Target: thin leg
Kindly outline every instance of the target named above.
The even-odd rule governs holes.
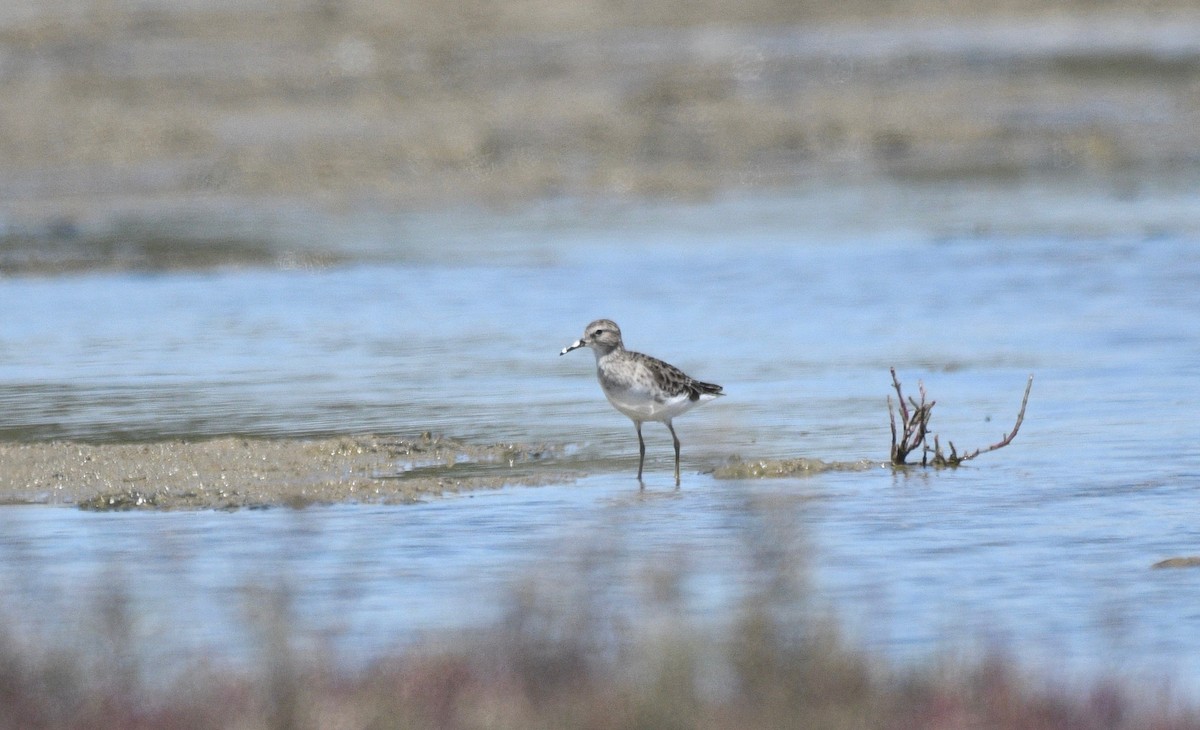
[[[640,421],[634,421],[639,441],[639,466],[637,476],[639,483],[642,482],[642,478],[645,452],[645,446],[641,430],[642,424]]]
[[[671,433],[673,439],[675,456],[675,483],[676,487],[680,487],[680,442],[676,434],[671,421],[667,420],[666,424]]]

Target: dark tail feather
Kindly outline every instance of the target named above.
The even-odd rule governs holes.
[[[719,395],[723,395],[723,387],[719,385],[694,380],[689,383],[689,394],[690,400],[698,400],[702,394]]]

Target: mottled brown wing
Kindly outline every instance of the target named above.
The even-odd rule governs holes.
[[[666,362],[644,354],[635,353],[645,360],[659,387],[669,396],[675,396],[687,392],[689,399],[695,401],[703,394],[722,395],[722,386],[695,380],[678,368]]]

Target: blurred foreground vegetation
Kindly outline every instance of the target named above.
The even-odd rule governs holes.
[[[1162,697],[1110,680],[1082,686],[1065,678],[1031,674],[999,655],[895,667],[850,645],[834,621],[815,602],[796,557],[804,547],[769,525],[747,548],[747,589],[739,608],[725,622],[686,611],[688,572],[673,568],[647,568],[633,587],[612,582],[606,551],[592,549],[558,574],[534,577],[515,590],[502,619],[485,631],[428,637],[413,647],[382,650],[369,664],[348,666],[300,635],[286,586],[247,589],[249,616],[257,638],[251,664],[226,667],[212,657],[196,657],[173,670],[148,664],[138,636],[138,611],[118,589],[76,617],[47,617],[47,632],[22,632],[17,621],[6,620],[0,643],[0,728],[172,729],[177,728],[432,728],[605,728],[1002,728],[1016,730],[1043,728],[1200,728],[1200,716]],[[72,619],[89,628],[71,630]]]

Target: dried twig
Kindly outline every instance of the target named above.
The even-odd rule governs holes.
[[[906,400],[912,408],[910,413],[894,368],[890,368],[893,385],[898,400],[901,426],[897,430],[896,413],[889,394],[888,403],[891,431],[891,463],[898,466],[906,463],[907,456],[918,448],[922,449],[922,466],[956,466],[979,455],[1002,448],[1013,441],[1023,421],[1033,381],[1033,374],[1029,376],[1020,409],[1013,429],[998,442],[990,446],[959,454],[952,441],[948,441],[950,452],[948,456],[943,453],[938,436],[934,434],[932,450],[927,443],[928,425],[935,401],[926,402],[926,393],[922,382],[918,382],[920,401],[910,397]]]
[[[935,436],[935,448],[934,465],[956,466],[981,454],[990,452],[1005,447],[1015,438],[1023,421],[1034,377],[1031,373],[1028,378],[1021,405],[1012,431],[1004,435],[1000,441],[985,448],[978,448],[973,451],[960,456],[956,453],[952,442],[949,441],[951,452],[949,457],[944,456],[937,447],[937,442]]]
[[[894,368],[890,368],[892,379],[897,396],[903,437],[897,442],[897,427],[891,397],[888,397],[889,414],[891,422],[892,441],[891,448],[891,462],[896,465],[904,464],[908,454],[917,449],[922,447],[925,441],[932,408],[936,402],[926,403],[926,394],[922,383],[918,383],[920,401],[907,398],[913,409],[911,413],[906,405],[904,396]]]

